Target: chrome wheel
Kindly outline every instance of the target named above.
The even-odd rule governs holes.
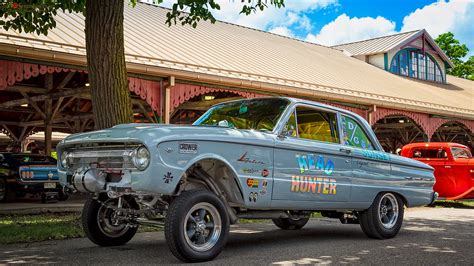
[[[193,206],[186,215],[184,222],[185,239],[187,243],[193,250],[201,252],[210,250],[215,246],[219,239],[222,229],[222,223],[220,215],[217,209],[211,204],[204,201]]]
[[[396,196],[390,193],[385,193],[379,202],[378,211],[378,216],[381,223],[384,228],[388,229],[392,229],[395,225],[397,222],[399,215],[399,207],[398,202]]]
[[[126,224],[121,221],[122,215],[120,212],[106,206],[117,207],[118,205],[118,199],[109,199],[101,205],[98,211],[97,220],[99,227],[100,231],[106,236],[114,238],[119,237],[123,235],[127,232],[129,228]],[[123,201],[123,208],[130,208],[129,204],[125,201]]]

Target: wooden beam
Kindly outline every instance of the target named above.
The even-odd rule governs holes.
[[[6,124],[2,124],[2,127],[9,133],[10,137],[12,137],[14,141],[18,142],[19,140],[17,136],[15,136],[15,134],[10,130]]]
[[[149,114],[145,108],[142,103],[139,103],[138,105],[140,109],[142,114],[152,123],[156,123],[156,122]]]
[[[54,87],[53,74],[51,73],[46,73],[45,76],[45,85],[44,85],[46,90],[49,92],[54,89]]]
[[[22,95],[33,108],[41,115],[43,119],[46,119],[46,116],[44,112],[39,107],[36,103],[36,102],[31,99],[26,93],[22,92],[21,93]]]
[[[168,86],[166,86],[165,90],[164,104],[164,112],[163,114],[164,118],[164,122],[165,124],[169,124],[170,123],[171,115],[171,90],[175,85],[175,78],[176,77],[172,76],[169,78],[169,82]]]
[[[54,108],[54,111],[52,112],[51,119],[55,119],[54,118],[58,113],[59,108],[61,107],[61,103],[63,102],[64,98],[65,97],[60,97],[57,102]]]
[[[40,94],[47,93],[47,90],[43,88],[27,86],[19,85],[15,85],[11,86],[8,86],[4,91],[16,92],[20,92],[31,93]]]
[[[84,93],[87,93],[91,90],[87,87],[80,87],[82,88],[73,89],[69,89],[59,92],[41,95],[28,97],[28,98],[25,97],[26,93],[25,92],[21,92],[25,99],[19,99],[6,102],[0,104],[0,108],[6,108],[20,106],[20,105],[29,103],[30,100],[34,102],[43,101],[47,100],[48,99],[57,99],[61,97],[68,97],[73,96]]]
[[[52,145],[52,111],[53,113],[52,106],[52,101],[53,100],[49,99],[45,101],[45,113],[46,117],[44,121],[44,125],[45,145],[45,154],[49,156],[51,155]]]
[[[68,72],[67,74],[62,80],[56,87],[57,90],[60,90],[64,88],[74,76],[76,72]]]

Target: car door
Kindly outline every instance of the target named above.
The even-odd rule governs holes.
[[[351,159],[347,149],[341,144],[337,118],[338,114],[334,111],[322,108],[300,104],[295,107],[288,119],[282,134],[276,139],[274,157],[274,183],[272,201],[282,200],[316,202],[343,202],[349,199],[351,188]]]
[[[343,135],[343,142],[346,147],[351,149],[352,159],[352,186],[351,201],[358,202],[362,202],[373,196],[372,194],[378,191],[377,187],[387,184],[391,176],[391,171],[390,158],[388,154],[382,151],[378,150],[374,144],[375,140],[371,139],[367,129],[357,118],[348,114],[341,114],[341,127]]]

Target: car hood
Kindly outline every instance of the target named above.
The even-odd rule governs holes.
[[[79,143],[110,142],[134,142],[155,144],[160,142],[182,140],[205,140],[220,141],[253,142],[264,144],[272,144],[275,137],[272,133],[263,132],[252,130],[243,130],[221,127],[178,125],[150,124],[122,124],[109,129],[70,135],[61,142],[61,145],[71,145]]]

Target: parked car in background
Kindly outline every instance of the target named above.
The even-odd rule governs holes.
[[[16,198],[24,197],[27,193],[40,194],[42,201],[44,201],[56,198],[60,200],[66,200],[68,196],[64,191],[58,180],[57,161],[53,158],[45,155],[21,153],[0,153],[0,202],[12,201]]]
[[[410,158],[414,159],[432,166],[435,170],[435,174],[436,182],[433,190],[439,193],[440,198],[445,198],[449,200],[470,199],[474,199],[474,161],[470,149],[466,146],[455,143],[450,143],[433,142],[429,143],[415,143],[404,146],[401,151],[401,155]]]
[[[61,183],[90,196],[83,209],[83,228],[90,241],[102,246],[124,245],[135,235],[140,224],[164,225],[166,239],[171,252],[179,259],[188,262],[206,261],[218,256],[228,239],[230,225],[240,218],[255,219],[272,219],[277,227],[288,230],[300,229],[306,224],[312,212],[319,211],[325,216],[339,219],[344,223],[359,223],[364,233],[370,238],[385,239],[395,237],[401,228],[405,206],[412,207],[430,204],[437,198],[431,187],[434,183],[433,168],[417,161],[384,152],[369,124],[361,117],[348,111],[310,101],[277,97],[234,101],[216,105],[206,112],[191,126],[140,124],[119,125],[109,129],[73,135],[66,138],[57,146],[59,161],[58,166]]]

